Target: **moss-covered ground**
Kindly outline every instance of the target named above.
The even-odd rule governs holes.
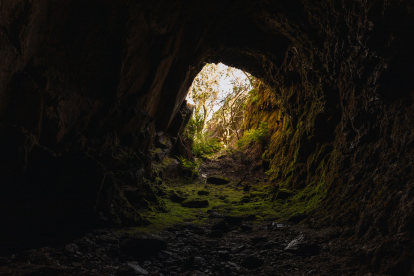
[[[304,196],[300,193],[286,199],[272,199],[274,186],[270,182],[266,183],[252,183],[249,191],[244,191],[242,186],[236,186],[235,182],[225,185],[203,184],[199,180],[187,181],[182,180],[181,182],[170,182],[166,181],[163,185],[166,195],[161,197],[168,212],[146,211],[143,215],[151,222],[147,226],[131,228],[132,232],[147,232],[157,233],[168,227],[185,222],[191,222],[199,225],[206,223],[210,212],[216,212],[221,215],[231,216],[256,215],[256,220],[252,223],[260,223],[267,220],[283,222],[296,213],[300,213],[307,209],[308,205],[303,206],[297,202],[294,198]],[[180,203],[172,201],[169,197],[174,193],[189,200],[208,200],[209,204],[207,207],[199,208],[193,208],[183,207]]]
[[[200,180],[186,181],[176,182],[178,181],[170,182],[167,180],[163,185],[166,191],[166,195],[162,197],[166,206],[167,212],[163,213],[159,212],[148,211],[144,214],[151,224],[143,227],[138,227],[132,230],[142,232],[158,232],[177,223],[190,222],[197,224],[204,224],[210,212],[216,212],[222,215],[238,216],[255,214],[256,218],[255,222],[259,223],[264,220],[284,220],[292,213],[286,212],[284,206],[286,201],[282,200],[272,201],[272,192],[273,186],[269,183],[256,183],[252,185],[249,191],[244,191],[242,186],[237,187],[235,182],[225,185],[217,185],[200,183]],[[208,207],[200,208],[189,208],[181,206],[181,203],[171,201],[169,197],[174,193],[191,200],[208,200],[209,204]]]

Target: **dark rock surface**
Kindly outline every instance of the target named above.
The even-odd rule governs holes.
[[[140,275],[148,275],[148,271],[139,266],[140,265],[136,262],[129,262],[117,270],[117,274],[115,274],[121,276]]]
[[[224,215],[222,215],[216,212],[210,212],[209,215],[209,217],[214,218],[224,218]]]
[[[120,250],[123,254],[128,254],[135,257],[139,259],[147,259],[157,255],[161,250],[165,250],[167,247],[167,242],[160,237],[156,236],[148,236],[143,234],[141,235],[137,235],[130,238],[125,239],[121,242],[119,246]]]
[[[285,190],[279,190],[276,195],[276,199],[283,199],[283,200],[293,196],[295,194],[291,191]]]
[[[230,180],[227,178],[223,176],[219,176],[215,175],[217,176],[211,176],[207,177],[207,183],[211,184],[220,185],[224,185],[230,183]]]
[[[297,223],[301,221],[302,221],[308,217],[308,215],[304,213],[298,213],[288,218],[287,222]]]
[[[228,232],[230,229],[229,225],[225,222],[227,221],[222,220],[212,225],[211,229],[214,230],[216,230],[224,232]]]
[[[170,200],[174,202],[180,203],[188,199],[186,198],[188,197],[182,196],[180,195],[174,192],[174,194],[173,192],[170,196]]]
[[[219,230],[212,230],[209,234],[208,232],[208,237],[215,238],[222,238],[223,236],[223,231]]]
[[[201,190],[197,192],[199,196],[200,195],[208,195],[210,192],[206,190]]]
[[[154,159],[163,160],[164,154],[150,155],[157,132],[169,133],[174,142],[192,110],[183,100],[193,79],[206,62],[221,62],[238,67],[261,79],[272,91],[272,95],[259,94],[259,101],[250,107],[256,123],[270,112],[282,116],[270,126],[274,134],[280,132],[284,138],[269,148],[278,170],[274,184],[300,191],[315,190],[302,198],[316,210],[308,221],[318,227],[340,226],[347,230],[343,234],[373,250],[363,259],[385,273],[412,274],[413,231],[414,127],[414,52],[414,16],[412,0],[389,1],[309,1],[246,1],[184,1],[180,0],[164,1],[89,1],[17,0],[0,2],[0,201],[0,220],[4,226],[0,231],[1,250],[18,251],[32,247],[31,243],[48,244],[60,243],[96,227],[122,227],[147,223],[138,210],[161,204],[144,180]],[[141,199],[131,204],[122,191],[123,186],[138,187]],[[233,267],[221,268],[224,274]]]
[[[209,204],[208,200],[198,199],[190,199],[188,200],[184,201],[180,204],[184,207],[193,208],[203,208],[208,206]]]
[[[105,229],[95,231],[60,248],[47,247],[31,250],[5,257],[0,257],[0,275],[163,275],[211,275],[215,276],[290,275],[361,276],[367,275],[386,276],[390,274],[376,274],[356,260],[368,252],[361,247],[357,248],[335,247],[341,243],[333,237],[334,230],[317,231],[300,224],[279,229],[268,228],[266,223],[256,223],[252,234],[244,234],[233,231],[212,238],[207,230],[217,220],[213,218],[204,225],[194,225],[190,223],[175,225],[173,231],[162,231],[156,236],[149,234],[130,235],[127,231],[114,233]],[[309,254],[299,250],[306,250],[305,244],[321,244],[318,254]]]
[[[241,265],[246,268],[249,269],[255,269],[261,267],[264,263],[264,261],[256,256],[252,255],[249,256],[248,256],[242,261]]]
[[[319,250],[319,246],[315,244],[310,243],[304,235],[300,235],[293,240],[288,244],[284,250],[290,252],[298,254],[309,255],[313,255],[318,254]]]

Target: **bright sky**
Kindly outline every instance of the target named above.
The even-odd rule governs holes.
[[[233,89],[233,85],[231,83],[232,78],[233,80],[233,76],[227,77],[225,76],[220,79],[219,86],[219,98],[222,98],[228,91]],[[234,77],[239,78],[244,81],[248,81],[245,75],[241,70],[237,69],[235,69],[234,73]],[[207,119],[208,120],[210,120],[214,112],[218,110],[221,106],[220,101],[217,101],[216,105],[213,108],[213,113],[212,111]],[[194,103],[190,95],[191,94],[188,94],[186,99],[188,103],[194,104]],[[218,64],[220,70],[228,68],[229,67],[221,63]]]

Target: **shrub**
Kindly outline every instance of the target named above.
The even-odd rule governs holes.
[[[184,132],[187,136],[187,138],[193,139],[196,134],[202,131],[203,127],[203,116],[201,113],[197,113],[191,118],[186,127]]]
[[[191,119],[186,127],[185,132],[185,136],[191,143],[192,151],[195,156],[200,158],[209,156],[221,150],[222,146],[219,141],[215,138],[211,138],[211,133],[202,130],[203,128],[202,116],[197,115],[192,119]]]
[[[177,156],[177,158],[180,162],[182,166],[186,169],[187,169],[191,170],[192,176],[198,176],[200,172],[199,171],[199,167],[201,166],[202,160],[195,160],[194,162],[186,159],[185,158],[181,156]]]
[[[237,143],[239,148],[240,148],[244,147],[250,143],[254,142],[259,143],[263,142],[266,137],[267,137],[269,130],[268,124],[267,123],[262,121],[257,129],[251,129],[244,132],[243,136]]]
[[[195,136],[193,141],[194,141],[192,149],[193,150],[193,154],[198,157],[207,157],[221,150],[222,146],[218,140],[218,139],[210,137],[210,133],[206,132],[198,132]]]

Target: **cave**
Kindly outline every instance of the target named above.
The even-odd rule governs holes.
[[[158,181],[150,172],[154,158],[151,152],[167,136],[172,147],[192,113],[184,99],[193,80],[206,63],[222,63],[242,70],[262,80],[268,89],[259,92],[260,104],[252,107],[248,120],[253,125],[266,117],[273,134],[264,160],[273,173],[271,195],[276,197],[281,188],[295,191],[301,208],[299,214],[306,213],[309,227],[321,231],[336,228],[331,239],[355,256],[354,262],[379,275],[414,275],[414,172],[414,94],[414,4],[408,0],[343,0],[215,1],[154,0],[148,1],[112,0],[97,1],[5,0],[0,2],[0,217],[1,269],[13,276],[11,255],[46,246],[61,246],[94,230],[144,226],[149,223],[145,215],[132,206],[127,193],[152,204],[151,208],[163,212],[161,204],[150,187],[141,195],[125,189],[124,185],[143,185],[143,179]],[[346,274],[342,272],[316,275],[357,275],[356,271]],[[250,275],[227,272],[221,275]],[[65,273],[60,267],[56,273]]]

